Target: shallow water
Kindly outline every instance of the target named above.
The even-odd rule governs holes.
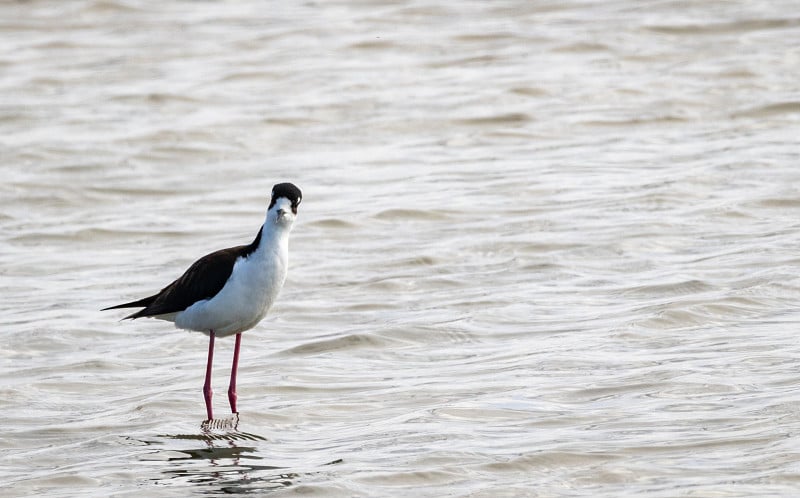
[[[0,6],[0,261],[3,346],[0,350],[0,481],[4,496],[187,496],[237,493],[327,496],[794,496],[800,484],[799,300],[800,184],[800,19],[796,2],[561,1],[497,2],[368,1],[265,4],[258,2],[147,2],[136,0],[3,2]],[[251,240],[260,225],[272,184],[289,179],[303,188],[304,199],[292,238],[290,276],[270,317],[244,336],[239,379],[240,419],[236,428],[201,431],[206,338],[153,321],[118,322],[124,314],[97,309],[156,291],[203,253]],[[215,367],[216,411],[223,415],[232,340],[219,340]]]

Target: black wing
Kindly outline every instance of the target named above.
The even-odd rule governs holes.
[[[241,256],[247,255],[248,246],[239,246],[217,251],[207,255],[196,261],[185,271],[183,275],[164,288],[157,294],[132,302],[106,308],[103,310],[144,306],[145,308],[124,318],[131,319],[154,316],[182,311],[196,302],[213,297],[223,288],[231,273],[236,260]]]
[[[132,319],[179,312],[184,310],[196,302],[213,297],[223,288],[232,272],[233,266],[239,257],[247,257],[259,247],[264,226],[262,226],[255,238],[250,244],[219,250],[202,257],[190,266],[183,275],[171,283],[156,294],[142,299],[106,308],[100,311],[112,309],[138,307],[145,308],[124,318]]]

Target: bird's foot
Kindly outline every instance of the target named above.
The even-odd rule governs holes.
[[[233,431],[237,430],[239,421],[239,415],[237,411],[231,417],[218,419],[207,419],[201,423],[201,429],[205,431],[212,431],[216,430],[223,431]]]

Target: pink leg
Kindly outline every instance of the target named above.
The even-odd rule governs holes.
[[[209,344],[208,357],[205,380],[203,391],[207,412],[208,420],[213,420],[212,399],[213,392],[211,386],[211,379],[213,359],[215,339],[215,334],[213,330],[211,330],[209,336],[210,337]]]
[[[241,344],[241,333],[237,334],[236,335],[233,360],[228,394],[229,401],[232,413],[236,414],[238,413],[236,404],[237,400],[236,383],[237,372],[238,368],[240,344]]]

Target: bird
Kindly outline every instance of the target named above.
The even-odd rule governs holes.
[[[287,276],[289,251],[289,238],[302,198],[301,190],[292,183],[277,183],[272,189],[265,219],[254,240],[249,244],[218,250],[199,258],[179,277],[157,293],[141,299],[105,308],[101,311],[125,308],[143,308],[122,319],[150,317],[173,322],[176,328],[205,333],[209,336],[208,356],[203,391],[208,421],[213,421],[211,377],[215,338],[236,335],[228,394],[231,411],[238,418],[236,382],[242,333],[256,326],[266,315],[278,296]]]

